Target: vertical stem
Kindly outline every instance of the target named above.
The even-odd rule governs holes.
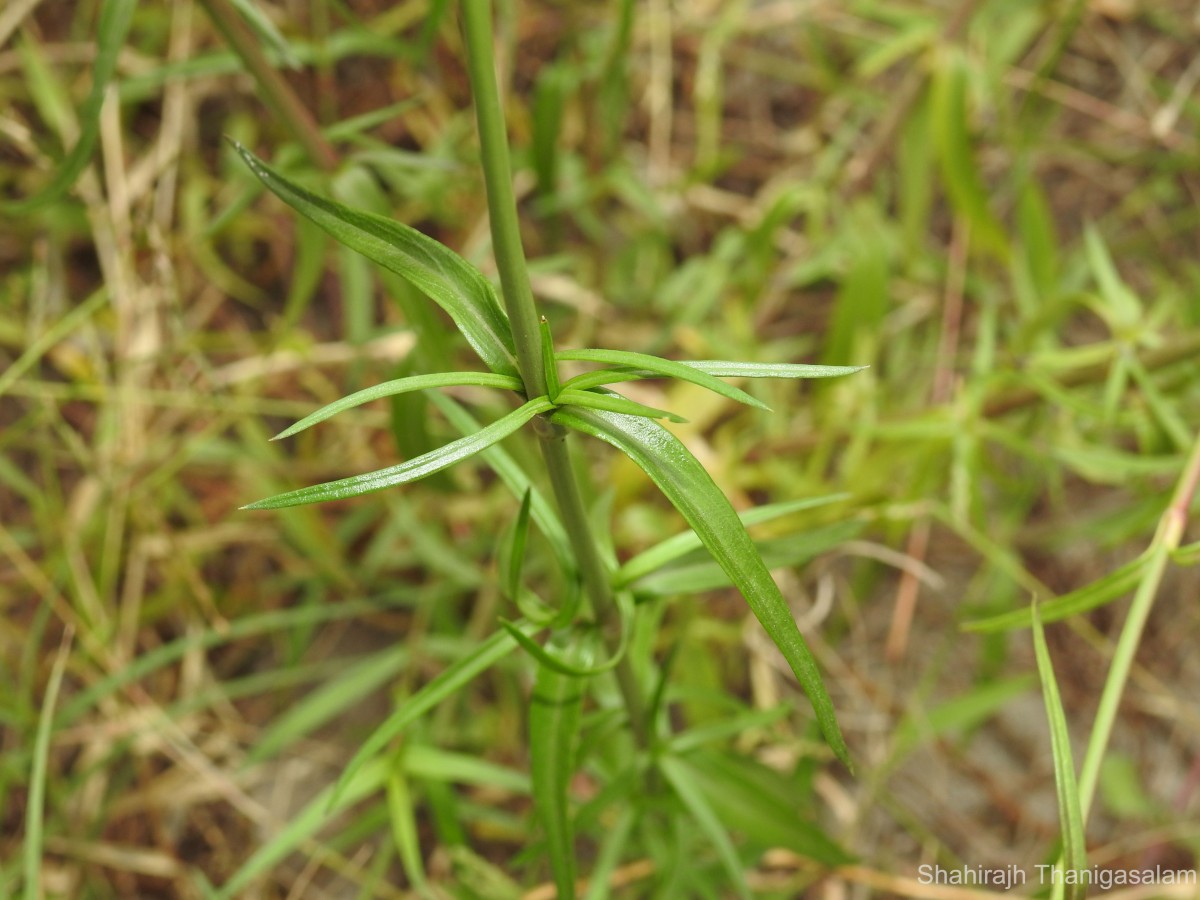
[[[486,0],[463,0],[461,6],[467,50],[467,64],[477,119],[494,252],[500,275],[505,306],[511,322],[519,367],[530,399],[547,393],[546,379],[541,364],[539,326],[521,239],[512,179],[506,127],[496,79],[492,42],[491,4]]]
[[[491,3],[486,0],[463,0],[461,5],[472,94],[476,110],[494,251],[503,289],[504,302],[512,326],[519,367],[530,399],[547,394],[547,377],[543,367],[539,323],[526,266],[512,185],[506,128],[496,80],[492,43]],[[583,585],[610,650],[616,651],[622,626],[621,615],[613,596],[609,575],[600,556],[572,468],[563,429],[540,419],[535,421],[543,455],[562,520],[578,564]],[[650,743],[643,691],[627,655],[618,662],[616,675],[636,741],[644,748]]]

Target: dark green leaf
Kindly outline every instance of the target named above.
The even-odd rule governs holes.
[[[448,248],[412,228],[380,215],[356,210],[312,193],[273,170],[240,144],[233,142],[235,148],[258,178],[282,200],[323,228],[337,240],[413,283],[445,310],[489,368],[495,373],[517,377],[518,371],[511,329],[491,283],[476,269]]]
[[[661,376],[673,377],[699,385],[729,399],[766,410],[767,406],[748,394],[721,381],[717,378],[683,363],[635,352],[601,349],[581,349],[558,352],[557,359],[596,362],[608,365],[627,366],[633,369],[643,369]],[[578,384],[567,383],[570,387],[580,388]]]
[[[572,405],[590,409],[602,410],[655,419],[664,418],[682,424],[688,420],[671,412],[647,406],[614,393],[599,393],[566,388],[559,392],[557,401],[558,405]]]
[[[787,660],[812,705],[822,732],[834,752],[848,768],[852,765],[831,702],[817,666],[786,603],[735,511],[700,463],[675,436],[651,420],[598,411],[560,409],[552,415],[552,421],[597,437],[620,449],[642,468],[683,516],[746,599],[756,617]]]
[[[478,386],[520,391],[524,385],[520,379],[511,376],[474,372],[454,372],[412,376],[381,383],[346,396],[315,411],[278,434],[271,440],[279,440],[296,434],[341,412],[379,398],[439,387],[456,386]]]
[[[548,399],[543,397],[529,402],[476,433],[456,440],[434,451],[391,467],[285,493],[249,504],[242,509],[272,509],[347,498],[414,481],[445,468],[473,455],[513,433],[535,416],[553,408]]]

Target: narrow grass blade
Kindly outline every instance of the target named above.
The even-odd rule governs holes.
[[[1039,604],[1038,617],[1043,623],[1049,623],[1092,610],[1117,599],[1133,589],[1139,582],[1148,564],[1148,556],[1144,554],[1094,582],[1069,593]],[[985,619],[964,623],[963,628],[969,631],[985,633],[1031,627],[1033,620],[1030,608],[1022,608]]]
[[[973,237],[1002,258],[1008,258],[1009,249],[1004,230],[990,209],[988,197],[972,147],[968,127],[972,117],[968,109],[967,65],[962,53],[956,49],[946,48],[934,77],[932,97],[934,138],[948,195],[955,206],[971,224]]]
[[[351,760],[342,774],[332,795],[332,802],[336,803],[364,765],[382,752],[387,744],[428,711],[462,688],[509,653],[517,645],[508,633],[499,631],[480,644],[474,651],[449,667],[402,703],[369,737]]]
[[[777,378],[794,379],[806,379],[840,377],[862,371],[870,366],[846,366],[803,364],[763,363],[711,360],[682,361],[682,364],[712,376],[721,377]]]
[[[751,895],[742,865],[732,841],[722,821],[701,790],[695,773],[688,764],[675,756],[664,756],[658,760],[658,767],[701,830],[713,844],[738,896],[748,899]]]
[[[25,900],[38,900],[41,896],[41,870],[43,843],[44,805],[51,737],[53,729],[54,713],[62,683],[73,637],[73,629],[68,625],[53,665],[43,700],[36,733],[26,807],[23,855]]]
[[[475,386],[520,391],[523,385],[519,378],[491,373],[469,372],[454,372],[412,376],[381,383],[346,396],[317,410],[278,434],[271,440],[278,440],[295,435],[341,412],[380,398],[433,388],[455,386]]]
[[[400,672],[409,661],[410,653],[407,646],[399,645],[357,661],[339,675],[326,681],[322,686],[297,702],[260,734],[247,756],[246,762],[251,765],[261,762],[273,756],[286,746],[303,737],[335,718]]]
[[[661,376],[673,377],[699,385],[729,399],[765,410],[770,408],[748,394],[721,381],[715,377],[683,363],[664,359],[646,354],[624,351],[601,349],[580,349],[557,352],[557,359],[595,362],[607,365],[627,366],[636,369],[643,369]]]
[[[707,375],[718,377],[736,377],[801,379],[839,377],[860,371],[868,366],[842,366],[746,362],[711,360],[685,360],[678,363]],[[623,366],[615,369],[602,369],[575,376],[564,383],[563,387],[584,390],[604,385],[656,377],[661,377],[661,373],[642,368]]]
[[[796,782],[746,757],[712,750],[690,754],[686,760],[693,781],[726,827],[733,828],[762,847],[784,847],[829,867],[847,864],[852,856],[831,840],[817,824],[805,818],[802,805],[806,797]]]
[[[531,492],[528,488],[522,499],[517,518],[511,528],[502,535],[500,561],[502,590],[508,597],[515,600],[520,594],[522,573],[529,527]]]
[[[397,850],[405,874],[417,892],[424,892],[427,887],[427,878],[419,843],[417,815],[408,779],[401,765],[392,766],[386,781],[386,798],[393,842]]]
[[[614,575],[614,585],[619,587],[627,585],[662,568],[689,553],[702,547],[703,543],[694,530],[688,530],[667,539],[640,553],[621,566]],[[738,514],[743,526],[749,527],[775,520],[796,512],[848,499],[849,494],[836,494],[822,497],[759,506]]]
[[[1086,846],[1080,799],[1067,724],[1036,601],[1031,607],[1034,647],[1049,725],[1063,845],[1063,855],[1060,863],[1067,871],[1079,873],[1086,870]],[[1066,900],[1077,900],[1084,896],[1087,885],[1063,878]]]
[[[380,265],[404,277],[423,291],[446,311],[487,366],[495,373],[517,377],[518,371],[511,329],[491,283],[476,269],[448,248],[412,228],[379,215],[356,210],[310,192],[275,171],[240,144],[233,142],[235,149],[258,178],[283,201],[322,227],[336,239]]]
[[[0,203],[0,212],[10,215],[22,214],[46,205],[61,197],[76,181],[92,157],[99,135],[100,115],[110,81],[115,71],[119,54],[129,29],[137,0],[108,0],[101,5],[95,43],[96,54],[90,91],[79,113],[80,134],[75,145],[63,160],[50,182],[34,195],[21,201]]]
[[[824,737],[837,756],[850,769],[850,755],[837,723],[836,715],[817,666],[797,626],[794,617],[732,506],[700,463],[676,437],[652,420],[596,411],[557,410],[551,420],[599,438],[620,449],[644,470],[683,516],[746,599],[756,617],[787,660],[810,701]]]
[[[546,837],[548,853],[559,898],[574,898],[576,874],[573,822],[569,806],[569,785],[574,769],[575,749],[578,737],[585,681],[562,674],[546,666],[539,666],[530,706],[529,720],[532,782],[535,807]]]
[[[619,395],[611,393],[604,394],[567,388],[559,391],[557,403],[563,406],[569,405],[578,406],[586,409],[601,410],[654,419],[664,418],[677,423],[686,423],[686,419],[671,412],[647,406]]]
[[[327,787],[295,815],[291,816],[284,827],[260,846],[215,894],[216,900],[227,900],[246,896],[246,889],[254,880],[284,859],[329,821],[331,813],[344,808],[378,790],[384,785],[390,767],[385,760],[374,760],[370,765],[357,769],[352,778],[345,778],[335,787]]]
[[[280,508],[351,497],[397,485],[411,482],[443,469],[473,455],[513,433],[535,416],[551,409],[553,405],[543,396],[529,402],[476,433],[454,441],[434,451],[391,467],[289,492],[252,503],[241,508],[247,510]]]

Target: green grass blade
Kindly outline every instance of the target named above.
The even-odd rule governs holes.
[[[539,324],[539,330],[541,353],[541,362],[547,386],[547,392],[551,399],[558,403],[558,395],[561,388],[554,352],[552,335],[548,321],[545,316],[541,316]]]
[[[968,127],[972,119],[968,106],[967,63],[962,52],[956,48],[944,48],[933,82],[932,101],[934,137],[947,193],[953,204],[971,224],[973,238],[1005,260],[1010,255],[1005,231],[991,211],[988,191],[984,185],[971,143]]]
[[[487,366],[498,375],[519,376],[511,329],[491,283],[476,269],[448,248],[412,228],[379,215],[356,210],[310,192],[279,174],[237,142],[233,142],[235,149],[258,178],[284,202],[322,227],[336,239],[387,269],[401,275],[423,291],[446,311]]]
[[[247,764],[259,763],[271,757],[288,745],[310,733],[343,713],[351,706],[395,676],[408,663],[411,654],[407,646],[399,645],[371,655],[353,664],[338,676],[327,681],[319,688],[297,702],[260,734],[247,756]]]
[[[551,409],[553,405],[543,396],[529,402],[476,433],[456,440],[436,450],[394,466],[281,494],[252,503],[241,508],[247,510],[280,508],[351,497],[414,481],[446,468],[474,454],[512,434],[535,416]]]
[[[806,379],[840,377],[862,371],[870,366],[846,366],[803,364],[763,363],[713,360],[698,360],[696,361],[681,361],[682,364],[712,376],[723,377]]]
[[[417,813],[406,773],[401,765],[392,766],[386,781],[386,797],[393,842],[397,850],[404,873],[415,889],[422,894],[427,890],[428,882],[419,843]]]
[[[575,748],[578,737],[585,681],[562,674],[544,665],[539,667],[529,711],[530,753],[533,793],[536,810],[546,836],[548,853],[559,898],[574,898],[576,874],[573,821],[570,810],[568,789],[574,769]]]
[[[384,785],[390,766],[383,760],[374,760],[372,764],[357,770],[354,777],[335,787],[326,787],[298,813],[292,816],[284,827],[261,846],[248,859],[215,894],[217,900],[227,900],[246,896],[246,889],[254,880],[284,859],[329,821],[331,814],[376,791]]]
[[[578,406],[586,409],[601,410],[654,419],[664,418],[677,423],[686,423],[686,419],[671,412],[647,406],[616,394],[604,394],[567,388],[559,392],[557,401],[558,405],[567,405]]]
[[[44,805],[54,712],[68,660],[73,630],[68,627],[53,665],[43,700],[36,733],[26,807],[23,855],[25,900],[38,900],[41,896],[41,868],[43,843]]]
[[[835,754],[848,768],[852,768],[847,747],[838,726],[834,709],[816,664],[785,601],[735,511],[705,469],[677,438],[652,420],[596,411],[570,411],[559,409],[551,420],[596,437],[622,450],[646,472],[687,521],[748,602],[750,608],[788,662],[811,703],[822,732]]]
[[[80,111],[80,133],[77,141],[49,182],[33,196],[20,201],[0,203],[0,211],[10,215],[22,214],[50,203],[62,196],[76,181],[92,157],[99,135],[100,115],[109,83],[115,71],[119,54],[130,26],[137,0],[107,0],[101,7],[95,40],[96,54],[90,91]]]
[[[1067,724],[1036,601],[1031,608],[1035,653],[1049,725],[1063,845],[1063,856],[1060,864],[1069,872],[1083,872],[1087,867],[1085,838],[1080,799]],[[1086,884],[1065,882],[1065,895],[1068,900],[1077,900],[1086,893]]]
[[[1038,617],[1043,624],[1053,622],[1094,609],[1119,598],[1134,588],[1138,583],[1149,561],[1148,555],[1144,554],[1084,587],[1039,604]],[[962,628],[969,631],[985,633],[1031,627],[1033,619],[1030,609],[1022,608],[992,617],[965,623]]]
[[[523,385],[519,378],[491,373],[469,372],[456,372],[412,376],[389,381],[356,392],[327,405],[312,413],[278,434],[271,440],[278,440],[292,436],[341,412],[380,398],[433,388],[455,386],[475,386],[520,391]]]
[[[636,369],[643,369],[661,376],[673,377],[699,385],[729,399],[765,410],[770,408],[748,394],[721,381],[715,377],[683,363],[635,352],[603,349],[581,349],[557,352],[557,360],[569,360],[595,362],[607,365],[627,366]]]
[[[658,760],[658,767],[697,824],[713,844],[732,882],[737,895],[746,899],[751,896],[742,865],[732,841],[722,821],[710,804],[700,788],[696,774],[690,766],[677,757],[664,756]]]
[[[511,527],[502,535],[500,558],[501,589],[509,598],[514,600],[520,596],[522,574],[529,529],[531,492],[528,488],[522,499],[517,518]]]
[[[333,795],[333,802],[337,802],[362,767],[370,760],[380,754],[387,744],[428,711],[462,688],[509,653],[517,644],[505,631],[497,631],[469,654],[450,666],[402,703],[369,737],[351,760],[340,777]]]
[[[805,817],[803,804],[806,798],[795,778],[788,778],[747,757],[711,750],[688,755],[687,761],[693,780],[726,827],[732,828],[763,847],[784,847],[829,867],[847,864],[851,859],[850,854],[828,838],[819,826]]]

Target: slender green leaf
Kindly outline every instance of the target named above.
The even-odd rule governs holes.
[[[247,756],[247,765],[267,760],[289,744],[306,735],[345,712],[349,708],[397,674],[410,660],[410,652],[408,646],[401,644],[368,656],[348,666],[346,670],[291,706],[258,737]]]
[[[263,42],[279,59],[286,67],[294,70],[302,67],[302,63],[283,34],[277,28],[271,18],[262,12],[252,0],[229,0]]]
[[[551,409],[552,405],[546,397],[532,400],[478,432],[456,440],[434,451],[391,467],[285,493],[249,504],[242,509],[272,509],[347,498],[414,481],[452,465],[507,437],[537,415]]]
[[[620,567],[614,575],[614,585],[623,586],[655,571],[703,546],[696,532],[689,529],[664,540],[633,557]],[[793,513],[847,499],[851,495],[844,493],[814,498],[769,504],[752,508],[738,513],[739,518],[746,527],[773,521]]]
[[[509,653],[516,645],[508,633],[499,630],[482,643],[472,652],[450,666],[402,703],[366,740],[344,770],[333,793],[333,802],[337,802],[363,766],[381,753],[387,744],[428,711],[462,688]]]
[[[501,561],[501,588],[507,596],[514,599],[520,594],[522,572],[528,535],[530,512],[531,491],[527,489],[524,494],[515,524],[503,534]]]
[[[898,762],[923,742],[954,732],[968,731],[985,721],[1011,700],[1026,693],[1033,685],[1034,679],[1030,674],[999,681],[985,681],[963,694],[940,704],[929,710],[910,713],[894,731],[892,760]]]
[[[80,134],[75,145],[63,160],[50,182],[32,196],[20,201],[0,203],[0,212],[10,215],[22,214],[50,203],[62,196],[76,181],[90,160],[99,137],[100,115],[110,81],[115,72],[118,58],[130,26],[137,0],[107,0],[101,5],[95,40],[96,56],[93,68],[91,89],[79,113]]]
[[[542,366],[547,385],[547,392],[552,401],[558,402],[558,395],[561,388],[553,346],[553,340],[548,321],[545,316],[541,316],[539,326]]]
[[[1088,222],[1084,235],[1088,262],[1097,283],[1105,308],[1101,311],[1109,313],[1105,317],[1113,327],[1120,329],[1132,328],[1142,318],[1142,307],[1139,300],[1119,276],[1108,250],[1101,236],[1092,224]]]
[[[794,779],[772,770],[749,758],[713,750],[706,750],[688,755],[687,760],[693,780],[726,827],[734,829],[764,847],[784,847],[830,867],[846,864],[851,860],[851,855],[827,837],[823,829],[805,817],[802,804],[806,798]]]
[[[1148,556],[1144,554],[1084,587],[1039,604],[1038,614],[1042,623],[1049,623],[1089,611],[1117,599],[1131,590],[1138,584],[1148,563]],[[976,632],[992,632],[1030,627],[1033,623],[1029,608],[1021,608],[1010,612],[963,624],[964,629]]]
[[[433,388],[453,386],[477,386],[520,391],[523,385],[520,379],[510,376],[476,372],[454,372],[411,376],[386,382],[358,391],[322,407],[276,435],[272,440],[278,440],[292,436],[343,411],[380,398]]]
[[[43,699],[34,742],[32,763],[25,812],[25,830],[23,846],[24,896],[27,900],[38,900],[42,896],[41,873],[44,829],[44,804],[54,713],[70,653],[73,630],[68,627],[52,667]]]
[[[403,759],[405,771],[411,776],[427,780],[488,787],[520,794],[531,793],[531,780],[523,773],[472,755],[450,751],[434,746],[418,744],[406,747]]]
[[[590,875],[588,890],[584,900],[607,900],[610,896],[610,878],[623,855],[635,822],[636,811],[629,803],[621,805],[615,824],[604,832],[602,842]]]
[[[664,418],[677,423],[685,423],[686,419],[674,413],[647,406],[614,393],[599,393],[568,388],[559,392],[557,401],[558,405],[570,405],[582,407],[587,409],[602,410],[655,419]]]
[[[839,729],[833,706],[816,665],[791,612],[735,511],[705,469],[676,437],[652,420],[598,411],[557,410],[551,420],[596,437],[620,449],[642,468],[676,507],[745,598],[756,617],[787,660],[810,701],[824,737],[840,760],[851,769],[850,754]]]
[[[748,394],[721,381],[717,378],[683,363],[664,359],[646,354],[624,351],[600,349],[581,349],[557,352],[557,360],[571,360],[593,362],[609,365],[626,366],[636,369],[643,369],[662,376],[673,377],[699,385],[729,399],[765,410],[770,408]],[[571,386],[578,388],[577,384]]]
[[[972,224],[972,237],[1004,259],[1008,257],[1009,249],[1004,230],[992,212],[989,203],[989,193],[984,184],[968,130],[972,119],[968,105],[967,61],[959,48],[944,47],[934,78],[932,99],[934,138],[948,195],[956,208]]]
[[[1080,799],[1067,724],[1036,601],[1031,606],[1034,647],[1049,725],[1063,845],[1063,855],[1060,864],[1073,873],[1086,870],[1086,847]],[[1086,885],[1064,879],[1067,900],[1075,900],[1084,896]]]
[[[559,898],[574,898],[576,878],[573,823],[569,805],[568,789],[574,769],[575,748],[578,738],[585,681],[562,674],[546,666],[539,666],[529,712],[530,746],[533,793],[536,810],[546,836],[548,852]]]
[[[682,360],[680,364],[714,377],[786,378],[794,379],[838,377],[860,371],[867,366],[839,366],[725,361],[715,360]],[[643,379],[662,377],[661,373],[642,368],[621,366],[592,371],[575,376],[564,382],[563,387],[579,390],[588,390],[599,386]]]
[[[405,874],[417,891],[424,891],[428,883],[419,843],[417,814],[408,779],[402,765],[393,765],[388,774],[386,784],[386,796],[392,836]]]
[[[335,239],[416,285],[447,312],[487,366],[495,373],[517,377],[518,373],[511,329],[491,283],[476,269],[448,248],[412,228],[379,215],[356,210],[310,192],[275,171],[240,144],[233,142],[234,147],[257,177],[282,200],[329,232]]]
[[[1200,541],[1182,546],[1175,550],[1171,551],[1171,558],[1177,565],[1186,566],[1194,565],[1200,562]]]
[[[291,816],[282,828],[253,853],[250,857],[216,893],[217,900],[227,900],[246,896],[246,889],[254,880],[284,859],[306,840],[329,822],[331,813],[344,808],[378,790],[385,782],[390,766],[386,760],[373,760],[370,765],[356,768],[352,776],[343,778],[336,787],[326,787],[299,812]]]
[[[840,377],[862,371],[870,366],[856,366],[741,362],[735,361],[705,360],[697,361],[682,361],[682,364],[713,376],[724,377],[807,379]]]
[[[747,898],[751,896],[740,859],[724,824],[705,796],[699,785],[697,775],[691,766],[676,756],[663,756],[658,761],[659,769],[698,825],[713,844],[733,884],[734,889],[740,897]]]

